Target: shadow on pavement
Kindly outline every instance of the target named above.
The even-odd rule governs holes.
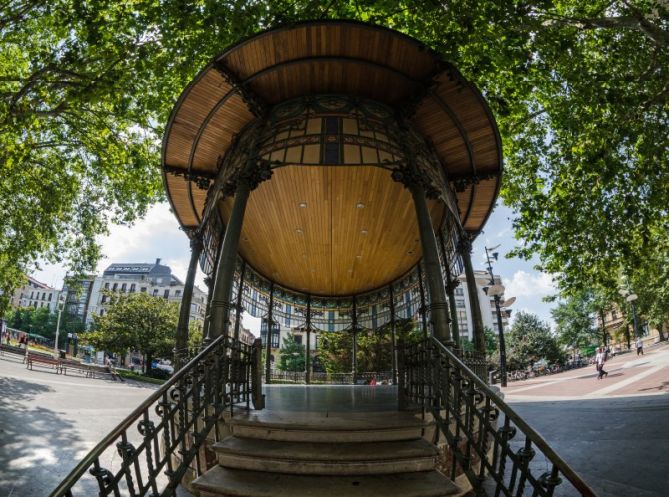
[[[0,495],[16,497],[38,497],[48,495],[59,481],[67,474],[86,448],[79,438],[73,424],[65,420],[57,412],[35,405],[27,408],[37,395],[54,391],[51,387],[28,381],[12,378],[0,378]]]
[[[640,497],[667,497],[667,474],[665,460],[669,443],[669,425],[666,421],[669,411],[669,396],[644,396],[609,399],[599,399],[512,403],[512,407],[536,430],[540,433],[560,456],[591,485],[599,497],[619,497],[625,495]]]

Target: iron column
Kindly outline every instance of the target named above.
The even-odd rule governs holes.
[[[444,262],[446,281],[446,291],[448,296],[450,308],[451,328],[452,336],[457,348],[461,347],[457,314],[457,309],[454,291],[458,284],[459,283],[457,279],[453,279],[450,270],[449,260],[446,255],[444,239],[441,232],[439,235],[439,243],[442,255],[442,259]]]
[[[390,306],[389,304],[390,316],[391,331],[392,349],[392,377],[393,385],[397,385],[397,349],[396,328],[395,315],[394,296],[392,282],[389,286]]]
[[[358,325],[357,320],[357,305],[356,298],[357,297],[353,296],[352,323],[352,370],[353,384],[356,385],[357,375],[357,329]]]
[[[200,233],[193,233],[190,240],[191,250],[191,256],[183,291],[180,309],[179,319],[176,332],[174,353],[175,357],[175,371],[177,371],[187,362],[188,354],[189,319],[195,278],[198,263],[203,246]]]
[[[433,325],[433,335],[446,345],[453,345],[449,328],[448,308],[438,254],[437,243],[432,225],[424,188],[418,181],[412,181],[408,186],[414,200],[423,254],[423,261],[429,289],[431,318]]]
[[[238,289],[236,305],[236,316],[234,332],[234,338],[236,341],[239,340],[242,303],[243,288],[245,276],[246,266],[246,261],[243,261],[242,264],[239,284]]]
[[[242,179],[239,183],[234,198],[234,202],[221,247],[214,285],[213,294],[210,305],[210,311],[211,315],[207,340],[212,340],[222,335],[229,336],[229,315],[231,306],[232,288],[238,248],[245,210],[251,189],[248,182]]]
[[[274,295],[274,284],[272,281],[270,284],[269,307],[267,317],[266,351],[265,365],[266,377],[266,382],[267,384],[271,383],[271,351],[273,328],[273,317]]]
[[[427,315],[426,311],[427,311],[425,300],[425,295],[423,283],[422,270],[419,262],[416,267],[419,285],[419,291],[421,303],[420,311],[422,320],[423,332],[424,336],[428,337]]]
[[[305,375],[305,380],[306,384],[310,384],[311,373],[310,346],[311,319],[311,296],[308,294],[307,299],[306,322],[305,321],[306,329],[306,340]]]
[[[486,354],[485,338],[485,334],[477,290],[477,286],[471,259],[471,251],[472,249],[471,242],[467,236],[463,234],[460,243],[460,250],[464,265],[467,284],[467,287],[473,324],[473,341],[476,350],[482,354]]]

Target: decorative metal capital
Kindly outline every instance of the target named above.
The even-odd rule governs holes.
[[[460,284],[461,283],[459,279],[455,278],[452,278],[446,285],[446,291],[450,293],[454,291]]]
[[[216,177],[216,173],[201,172],[197,172],[187,169],[185,169],[164,164],[163,169],[166,173],[179,177],[184,177],[185,180],[194,182],[199,189],[208,190],[211,183]]]
[[[438,189],[434,187],[428,179],[419,173],[415,167],[409,166],[401,166],[394,169],[391,174],[391,178],[395,181],[401,183],[409,189],[417,188],[421,188],[424,190],[426,198],[435,200],[440,197],[440,193]]]
[[[267,113],[268,106],[262,98],[261,98],[244,83],[235,72],[230,69],[223,61],[219,60],[214,62],[214,67],[225,80],[229,84],[233,87],[247,105],[249,109],[254,115],[260,117]]]
[[[248,186],[250,190],[256,189],[262,182],[270,179],[273,173],[271,166],[272,162],[262,159],[249,160],[246,167],[240,172],[236,178],[230,180],[223,185],[222,189],[224,196],[233,196],[241,183]]]
[[[448,178],[452,183],[457,193],[458,192],[464,192],[468,186],[472,185],[477,184],[481,181],[486,180],[493,179],[498,177],[498,173],[494,172],[486,173],[478,173],[464,176],[452,177]]]
[[[472,240],[467,234],[463,233],[459,238],[457,249],[460,254],[470,254],[472,251]]]

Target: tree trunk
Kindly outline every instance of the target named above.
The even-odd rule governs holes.
[[[147,350],[146,357],[145,366],[146,370],[146,374],[147,376],[151,376],[151,374],[152,352],[148,351]]]
[[[667,339],[664,333],[665,329],[664,329],[667,325],[667,323],[665,322],[661,322],[658,327],[659,339],[661,341],[666,341]]]

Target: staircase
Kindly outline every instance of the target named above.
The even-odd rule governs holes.
[[[214,446],[219,464],[194,481],[192,485],[202,497],[331,497],[339,496],[358,497],[438,497],[460,494],[460,489],[435,468],[437,463],[437,449],[421,437],[427,424],[408,412],[335,413],[321,412],[281,412],[266,410],[258,412],[245,412],[230,419],[228,425],[231,435]]]

